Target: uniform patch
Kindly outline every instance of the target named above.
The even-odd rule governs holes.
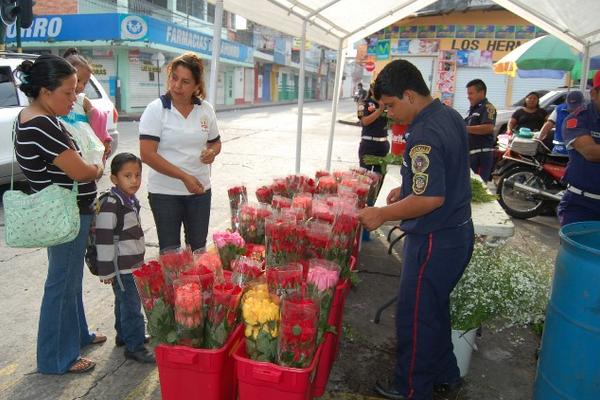
[[[412,190],[414,194],[419,195],[424,193],[427,187],[428,181],[428,174],[422,173],[416,173],[413,177]]]
[[[429,154],[431,150],[431,146],[427,145],[417,145],[413,147],[410,150],[409,154],[412,159],[414,155],[418,153],[425,154]]]
[[[412,172],[414,173],[418,173],[425,172],[428,168],[430,163],[429,159],[427,155],[423,153],[415,153],[411,158],[411,164]]]
[[[572,118],[566,121],[566,128],[570,129],[578,127],[577,126],[577,118]]]
[[[486,104],[486,109],[489,119],[493,119],[495,118],[496,110],[493,104],[489,103]]]
[[[358,106],[358,111],[363,111],[364,109],[364,104],[363,106],[362,104]]]

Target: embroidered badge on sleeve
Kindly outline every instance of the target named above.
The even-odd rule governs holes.
[[[413,193],[417,195],[420,195],[424,193],[427,187],[428,181],[428,174],[422,173],[417,173],[413,175],[412,189]]]

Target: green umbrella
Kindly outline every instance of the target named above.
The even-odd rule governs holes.
[[[528,41],[506,55],[494,64],[494,72],[516,76],[518,70],[544,70],[571,71],[576,63],[579,59],[579,52],[574,49],[562,41],[550,35],[547,35]]]

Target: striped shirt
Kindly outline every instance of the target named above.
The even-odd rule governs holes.
[[[95,220],[95,240],[97,256],[98,274],[99,278],[103,280],[109,279],[115,276],[115,259],[120,274],[130,274],[144,259],[145,249],[144,234],[139,217],[139,203],[135,197],[128,197],[114,186],[109,193],[100,196],[99,210]]]
[[[54,183],[71,190],[74,182],[63,171],[53,164],[55,158],[68,149],[74,149],[81,155],[80,151],[68,132],[56,117],[44,116],[37,116],[26,122],[21,123],[19,114],[17,118],[15,144],[16,160],[28,181],[32,191],[38,192]],[[91,205],[96,197],[97,190],[95,181],[78,183],[78,205],[82,214],[89,214],[93,212]]]

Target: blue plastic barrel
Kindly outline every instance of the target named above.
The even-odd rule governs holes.
[[[545,321],[542,343],[534,389],[534,400],[568,399],[573,400],[600,400],[600,222],[589,221],[565,225],[560,231],[561,245],[556,261],[552,290]]]

